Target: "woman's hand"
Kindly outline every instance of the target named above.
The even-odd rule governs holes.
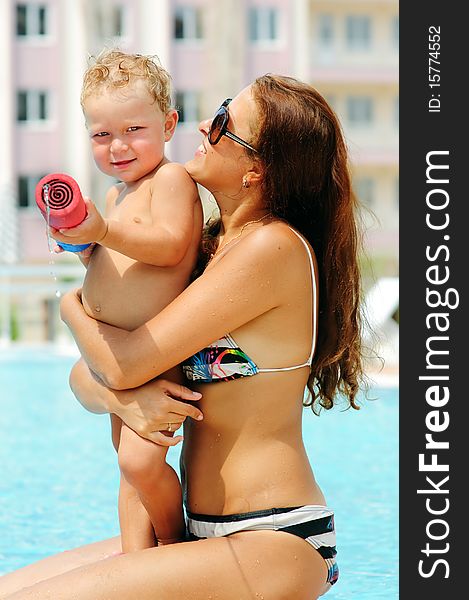
[[[163,446],[174,446],[183,440],[182,436],[167,437],[164,432],[177,431],[188,416],[196,420],[202,420],[203,416],[200,410],[184,401],[198,401],[202,397],[200,393],[191,390],[179,384],[163,379],[155,379],[138,388],[116,392],[119,398],[119,405],[112,411],[117,415],[133,430],[142,437]]]
[[[184,401],[194,402],[200,400],[201,394],[176,383],[162,379],[153,380],[137,388],[119,391],[107,388],[101,380],[89,368],[84,360],[80,359],[73,367],[70,374],[70,387],[75,396],[85,409],[96,414],[111,413],[116,414],[132,429],[142,437],[165,446],[175,445],[182,440],[182,436],[170,437],[161,432],[176,431],[188,416],[196,420],[201,420],[203,416],[200,410]]]

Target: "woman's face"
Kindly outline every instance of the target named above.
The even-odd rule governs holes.
[[[246,154],[246,150],[243,146],[224,135],[220,139],[216,145],[211,145],[208,140],[208,133],[213,119],[209,119],[201,122],[198,127],[203,136],[202,144],[198,147],[193,158],[184,165],[193,179],[213,193],[221,192],[231,196],[237,193],[241,190],[243,176],[252,163],[252,159]],[[227,129],[242,139],[254,145],[250,122],[256,123],[257,107],[251,92],[251,85],[243,90],[230,102],[228,107],[229,115]]]

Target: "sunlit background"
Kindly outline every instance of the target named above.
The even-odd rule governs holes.
[[[105,190],[114,182],[98,171],[93,162],[79,102],[81,83],[88,56],[108,47],[157,56],[173,77],[173,102],[179,113],[179,127],[166,152],[173,161],[186,162],[200,143],[198,120],[210,117],[224,99],[235,95],[257,76],[267,72],[283,73],[310,82],[329,100],[342,122],[349,149],[354,188],[362,204],[366,251],[362,260],[367,315],[375,335],[372,340],[386,367],[380,373],[370,364],[370,373],[377,383],[371,395],[379,401],[363,403],[362,410],[317,417],[304,413],[304,440],[317,474],[336,513],[340,539],[340,567],[344,577],[330,594],[331,600],[397,598],[397,454],[399,307],[398,280],[398,135],[399,104],[398,75],[399,26],[398,0],[33,0],[26,2],[0,0],[0,113],[2,117],[0,151],[0,459],[3,469],[0,484],[0,575],[50,553],[118,532],[116,508],[118,472],[108,433],[108,418],[88,414],[74,402],[66,380],[77,351],[73,340],[59,318],[59,295],[82,282],[84,269],[72,253],[50,254],[43,219],[34,201],[36,181],[49,172],[67,172],[77,180],[83,193],[92,197],[102,209]],[[201,188],[206,217],[215,210],[214,200]]]
[[[111,182],[92,162],[79,101],[82,74],[90,56],[109,46],[144,54],[156,54],[173,76],[173,99],[180,116],[176,135],[167,147],[170,159],[185,163],[200,143],[197,122],[212,115],[223,99],[234,95],[259,74],[274,72],[295,76],[312,83],[329,100],[342,121],[350,153],[354,187],[362,203],[367,254],[363,266],[371,321],[381,337],[380,351],[390,369],[397,365],[398,287],[397,283],[398,239],[398,55],[399,25],[398,0],[51,0],[24,2],[2,0],[0,7],[0,101],[3,129],[0,139],[0,248],[0,337],[3,347],[15,342],[36,343],[46,341],[70,344],[72,340],[58,318],[58,294],[82,281],[83,269],[74,255],[51,256],[46,239],[44,222],[35,204],[34,191],[37,181],[48,172],[66,172],[76,178],[83,192],[102,207],[104,193]],[[201,189],[207,215],[216,207]]]

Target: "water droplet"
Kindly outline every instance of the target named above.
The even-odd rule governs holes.
[[[99,312],[98,313],[101,311],[101,307],[100,305],[96,305],[95,308],[95,312]]]
[[[47,237],[49,252],[53,254],[53,241],[51,237],[49,232],[50,222],[50,214],[49,191],[49,184],[45,184],[43,187],[43,193],[44,203],[46,207],[46,217],[47,233]]]
[[[47,237],[48,247],[50,255],[49,264],[51,268],[50,273],[56,285],[55,297],[60,298],[61,296],[61,292],[57,286],[57,276],[55,272],[55,259],[54,261],[55,254],[53,250],[53,244],[56,242],[51,237],[49,232],[50,222],[49,186],[49,184],[45,184],[43,189],[44,193],[44,203],[46,207],[46,213]]]

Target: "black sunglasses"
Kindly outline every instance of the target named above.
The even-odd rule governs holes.
[[[215,114],[212,121],[208,134],[208,140],[211,145],[216,145],[220,140],[223,135],[243,146],[257,153],[258,151],[252,146],[245,141],[234,134],[227,129],[229,118],[228,106],[232,99],[230,98],[225,100]]]

